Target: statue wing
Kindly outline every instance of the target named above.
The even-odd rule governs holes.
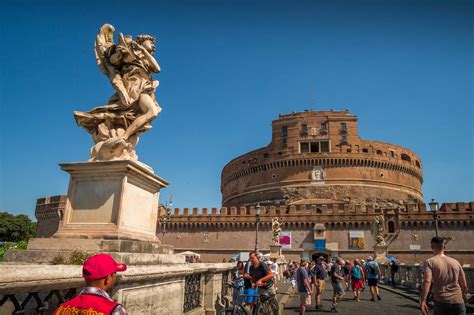
[[[109,75],[109,72],[106,66],[106,62],[105,53],[110,47],[114,45],[113,36],[114,38],[115,29],[112,25],[105,23],[100,29],[95,41],[94,50],[96,58],[97,64],[102,73]]]

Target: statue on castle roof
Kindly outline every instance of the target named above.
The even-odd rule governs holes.
[[[107,105],[99,106],[88,112],[75,111],[74,114],[77,124],[87,130],[91,134],[95,144],[91,149],[90,161],[111,160],[138,160],[135,149],[140,134],[151,128],[150,122],[162,111],[155,97],[155,90],[159,84],[158,80],[152,81],[152,73],[160,73],[160,67],[154,57],[156,39],[149,35],[138,35],[134,41],[131,36],[119,34],[118,43],[114,43],[115,28],[109,24],[104,24],[100,29],[96,39],[94,47],[97,63],[101,72],[107,76],[116,92],[110,98]]]
[[[278,219],[277,216],[276,218],[272,218],[272,243],[275,245],[279,245],[279,242],[281,230],[281,224]]]

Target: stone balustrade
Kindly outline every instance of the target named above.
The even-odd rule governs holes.
[[[422,283],[422,278],[420,264],[405,264],[401,263],[399,269],[395,276],[395,281],[396,285],[400,285],[414,289],[418,289]],[[464,265],[463,268],[465,273],[468,286],[470,293],[474,293],[474,266]],[[382,274],[385,279],[390,279],[391,275],[389,266],[385,265],[381,265],[381,270]]]
[[[233,265],[228,263],[209,264],[203,263],[181,264],[142,266],[129,266],[126,272],[118,273],[118,282],[111,293],[112,297],[124,306],[129,314],[185,314],[189,315],[202,314],[217,314],[229,298],[231,293],[228,289],[229,275]],[[73,297],[80,291],[84,284],[81,274],[81,266],[60,265],[18,264],[0,264],[0,315],[7,314],[51,314],[59,304]]]

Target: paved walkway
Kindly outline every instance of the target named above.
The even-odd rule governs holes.
[[[370,293],[367,291],[362,294],[361,302],[357,303],[352,300],[352,292],[347,292],[338,305],[338,314],[366,314],[370,315],[381,314],[385,315],[396,314],[420,314],[418,303],[394,292],[381,289],[381,296],[382,300],[374,302],[370,301]],[[299,313],[299,297],[297,293],[289,294],[280,293],[279,299],[284,305],[283,315],[294,315]],[[332,289],[329,283],[326,283],[326,290],[322,296],[323,309],[315,311],[314,307],[315,303],[313,294],[312,301],[312,306],[307,309],[306,314],[327,313],[331,313],[330,309],[332,294]],[[292,292],[288,284],[279,284],[279,292]]]

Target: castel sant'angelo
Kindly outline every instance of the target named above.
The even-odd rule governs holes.
[[[398,145],[361,139],[358,135],[357,117],[346,111],[306,111],[282,115],[272,123],[272,140],[269,145],[238,157],[227,164],[222,171],[221,189],[223,197],[223,206],[252,206],[258,203],[262,205],[341,205],[372,205],[376,207],[386,207],[403,205],[409,203],[417,203],[422,201],[422,168],[420,158],[413,152]]]
[[[264,253],[269,251],[272,243],[272,221],[279,220],[283,252],[286,259],[310,258],[321,255],[340,255],[345,258],[360,258],[374,254],[374,248],[382,241],[388,253],[403,262],[418,262],[431,255],[430,242],[435,233],[433,216],[423,199],[422,190],[423,179],[421,158],[414,152],[397,144],[362,139],[358,134],[357,116],[345,111],[307,111],[282,114],[272,122],[272,139],[269,145],[237,157],[224,166],[221,177],[222,208],[207,208],[161,209],[156,233],[164,244],[173,245],[176,251],[191,251],[200,253],[203,261],[220,261],[255,248],[257,207],[259,211],[259,249]],[[474,263],[472,244],[474,236],[474,202],[454,202],[441,205],[438,217],[439,234],[448,240],[448,253],[463,263]],[[39,199],[36,208],[38,223],[37,237],[50,237],[61,223],[61,209],[66,201],[66,195]]]

